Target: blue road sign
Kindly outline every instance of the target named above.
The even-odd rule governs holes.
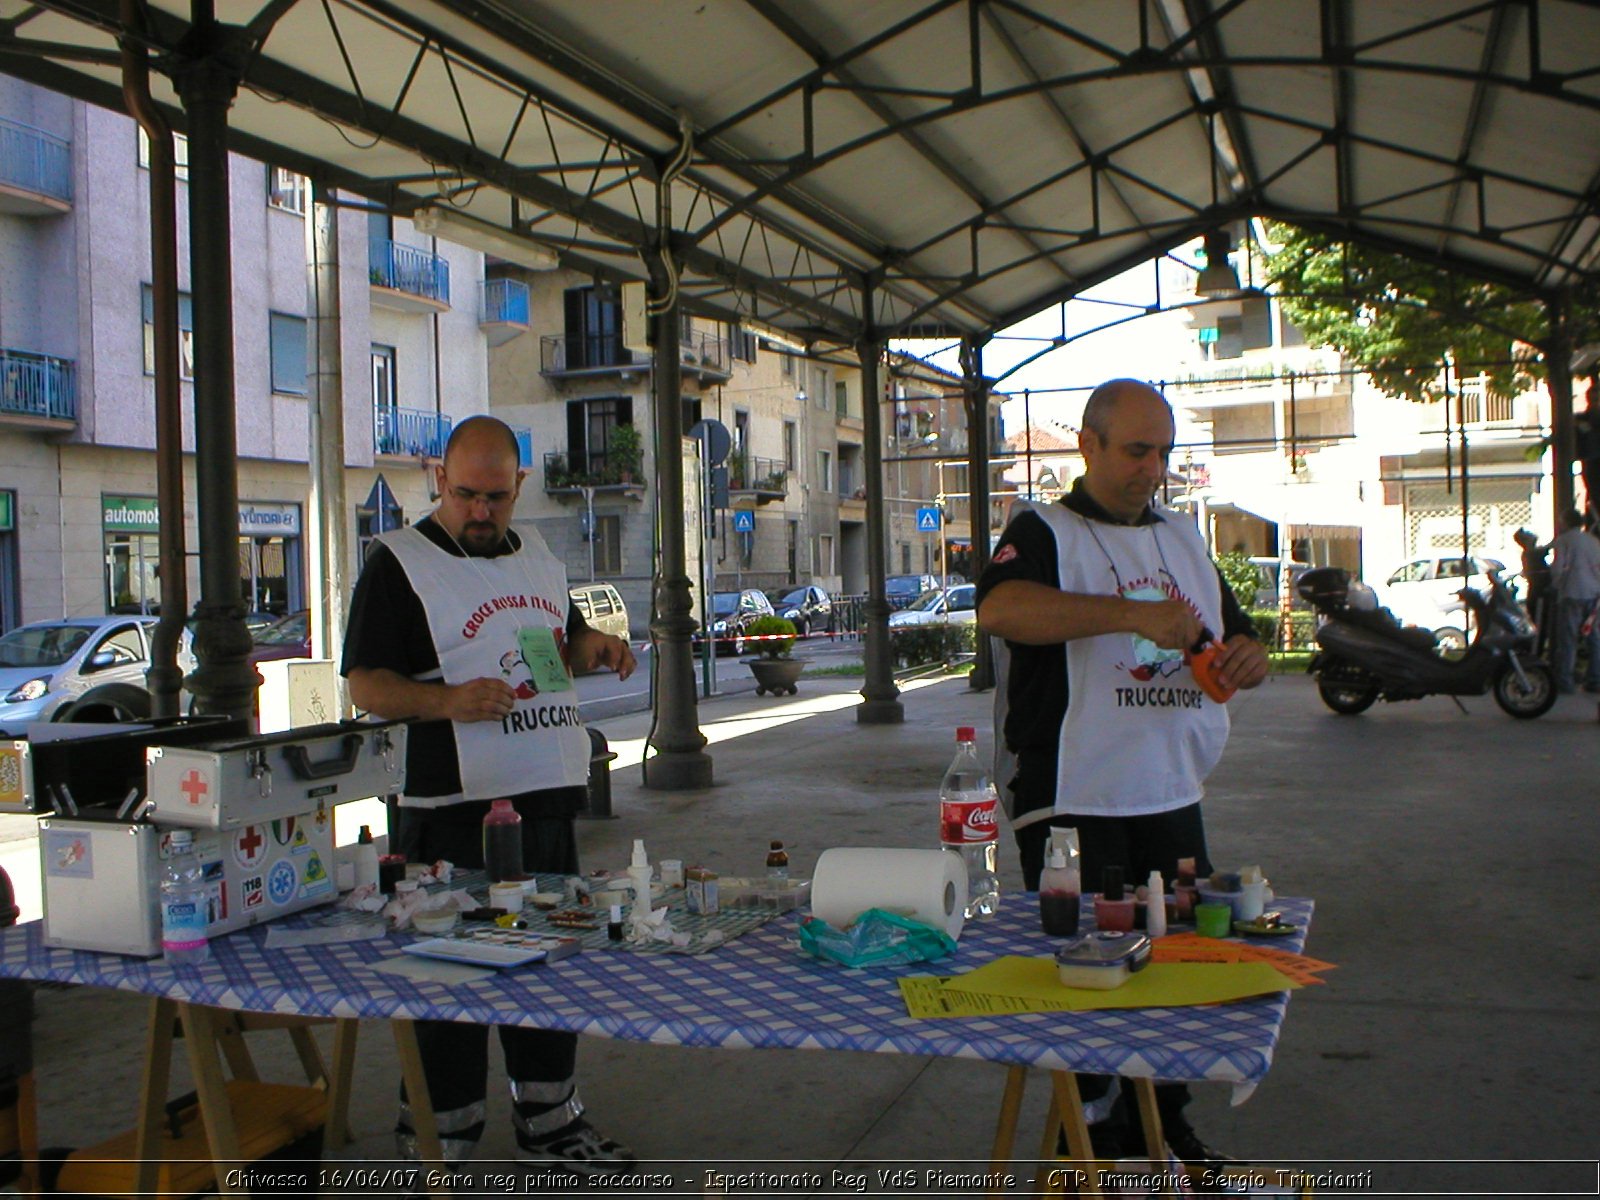
[[[940,510],[936,507],[919,507],[916,511],[917,531],[922,532],[939,532],[942,526]]]
[[[733,527],[735,532],[746,533],[752,533],[754,529],[754,515],[752,510],[739,510],[733,514]]]

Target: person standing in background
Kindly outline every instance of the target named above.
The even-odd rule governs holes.
[[[1600,541],[1585,529],[1583,517],[1577,510],[1568,510],[1560,519],[1561,531],[1552,545],[1551,579],[1556,601],[1556,618],[1553,663],[1558,691],[1566,695],[1575,691],[1575,669],[1577,649],[1585,623],[1589,629],[1587,636],[1588,660],[1584,688],[1588,693],[1600,692],[1600,620],[1595,619],[1597,606],[1600,602]]]

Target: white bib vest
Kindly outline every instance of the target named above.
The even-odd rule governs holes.
[[[1066,642],[1068,707],[1059,738],[1055,812],[1113,816],[1143,815],[1173,810],[1200,801],[1205,781],[1224,749],[1229,729],[1228,709],[1204,695],[1180,653],[1159,651],[1151,642],[1126,634],[1107,634]],[[1090,521],[1059,504],[1028,506],[1050,527],[1056,539],[1060,590],[1076,594],[1119,594],[1147,599],[1170,598],[1185,601],[1214,635],[1222,636],[1221,582],[1199,536],[1181,515],[1158,509],[1159,523],[1132,526]],[[1053,810],[1039,810],[1036,820]]]
[[[513,711],[501,721],[452,722],[463,791],[447,796],[403,796],[400,803],[414,807],[441,807],[467,800],[502,798],[540,789],[586,784],[591,746],[580,716],[574,689],[541,696],[522,657],[517,631],[525,626],[551,628],[558,646],[563,646],[569,601],[565,571],[534,531],[518,531],[523,543],[518,551],[494,557],[457,557],[438,547],[413,527],[382,534],[379,539],[395,555],[422,604],[441,667],[435,677],[452,686],[485,677],[502,679],[516,691]]]

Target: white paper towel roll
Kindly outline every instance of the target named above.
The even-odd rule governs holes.
[[[963,927],[967,896],[966,872],[960,855],[942,850],[891,848],[832,848],[819,855],[813,874],[811,901],[812,913],[836,928],[843,929],[869,908],[880,908],[924,922],[958,938]]]

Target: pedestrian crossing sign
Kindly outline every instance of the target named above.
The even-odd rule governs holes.
[[[754,527],[754,512],[747,510],[735,511],[733,518],[733,527],[735,532],[744,533],[753,533]]]
[[[919,507],[916,511],[917,528],[918,532],[938,532],[941,528],[941,513],[937,507]]]

